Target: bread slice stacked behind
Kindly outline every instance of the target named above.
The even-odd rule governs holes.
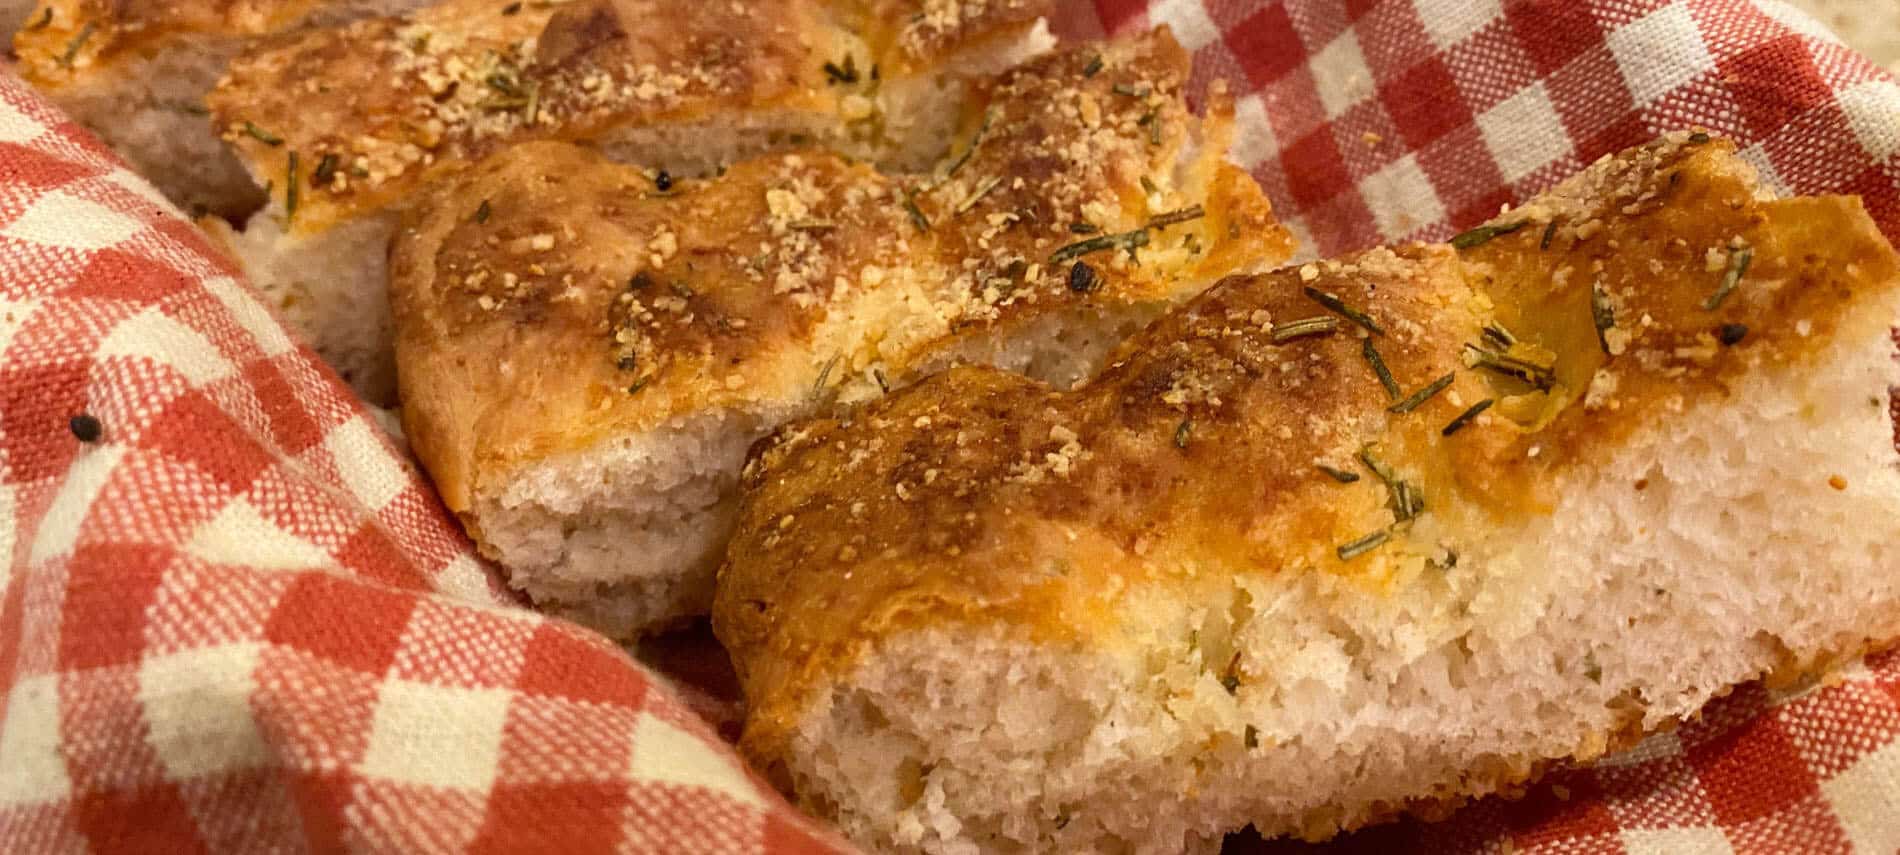
[[[481,546],[540,607],[626,638],[707,609],[714,568],[730,525],[738,473],[748,444],[783,421],[881,395],[956,361],[999,364],[1064,386],[1092,372],[1112,347],[1147,321],[1229,273],[1265,268],[1287,257],[1291,243],[1251,179],[1224,161],[1232,106],[1217,93],[1203,121],[1188,114],[1180,94],[1189,59],[1165,31],[1137,39],[1052,54],[983,84],[948,162],[936,172],[897,177],[812,150],[743,161],[716,178],[656,184],[653,175],[571,146],[537,142],[494,157],[417,209],[394,243],[392,290],[405,425],[410,439],[447,502]]]
[[[384,302],[384,250],[400,213],[436,183],[499,151],[532,140],[560,140],[591,144],[661,180],[706,174],[752,154],[822,144],[892,167],[922,168],[941,156],[965,111],[966,80],[1047,49],[1042,20],[1049,0],[985,0],[947,5],[921,0],[773,0],[740,4],[691,0],[583,0],[558,4],[449,0],[403,16],[368,18],[343,27],[316,30],[240,55],[210,99],[217,123],[259,185],[273,186],[272,202],[239,231],[210,224],[255,283],[359,390],[374,402],[391,403],[394,383]]]
[[[1408,245],[1221,283],[1127,342],[1099,375],[1068,392],[995,369],[957,368],[840,417],[785,425],[748,466],[736,532],[718,581],[713,627],[733,655],[751,709],[741,748],[811,809],[875,850],[941,852],[1217,850],[1223,833],[1244,827],[1311,838],[1505,789],[1552,761],[1591,758],[1686,715],[1741,681],[1813,673],[1900,635],[1900,476],[1887,397],[1900,376],[1889,331],[1900,308],[1900,262],[1855,198],[1769,199],[1726,141],[1679,134],[1614,157],[1447,246]]]

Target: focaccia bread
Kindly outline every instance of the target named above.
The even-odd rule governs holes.
[[[751,710],[741,746],[754,763],[866,846],[885,851],[1213,852],[1232,829],[1319,839],[1411,809],[1426,813],[1517,785],[1550,761],[1592,758],[1689,714],[1739,682],[1822,670],[1900,633],[1900,478],[1887,392],[1900,378],[1889,333],[1900,305],[1897,257],[1854,197],[1767,199],[1729,142],[1678,134],[1602,161],[1548,194],[1444,245],[1408,245],[1221,283],[1127,342],[1104,372],[1070,392],[986,367],[951,370],[842,417],[786,425],[748,463],[738,527],[718,579],[713,628],[732,654]]]
[[[385,247],[399,213],[432,185],[509,146],[537,139],[595,144],[613,158],[673,177],[691,177],[766,151],[822,144],[893,168],[922,169],[941,157],[966,110],[966,79],[1008,67],[1049,46],[1042,20],[1051,0],[764,0],[742,3],[689,0],[575,0],[561,3],[448,0],[404,16],[365,19],[344,27],[314,30],[244,53],[209,99],[218,124],[258,184],[275,186],[271,203],[239,232],[209,224],[251,278],[368,399],[388,403],[393,383],[382,316]]]
[[[717,178],[656,185],[650,174],[569,145],[535,142],[492,158],[422,207],[393,243],[391,292],[406,433],[445,500],[477,542],[541,608],[625,638],[707,610],[714,567],[731,525],[735,484],[749,444],[779,423],[899,388],[921,374],[960,360],[1002,365],[1063,386],[1089,374],[1125,335],[1230,272],[1264,269],[1288,257],[1292,245],[1254,182],[1225,161],[1232,106],[1217,90],[1204,121],[1187,114],[1178,90],[1188,57],[1165,32],[1138,39],[1055,54],[995,80],[980,99],[991,107],[962,130],[956,156],[938,173],[896,178],[830,154],[808,151],[741,162]]]
[[[377,14],[397,14],[421,5],[420,0],[188,0],[184,2],[111,2],[107,0],[45,0],[23,11],[19,30],[9,28],[21,75],[118,151],[134,169],[187,211],[239,218],[259,208],[265,197],[213,129],[204,98],[237,51],[271,34]]]

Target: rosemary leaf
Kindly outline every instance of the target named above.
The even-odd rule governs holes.
[[[1185,208],[1156,215],[1147,222],[1146,227],[1152,229],[1159,229],[1203,218],[1205,215],[1204,206],[1197,204]]]
[[[1551,245],[1558,226],[1558,221],[1554,219],[1548,223],[1541,237],[1539,245],[1540,251],[1549,249]]]
[[[485,224],[490,218],[492,214],[492,208],[489,200],[485,199],[479,205],[473,217],[475,223],[480,224]]]
[[[1451,384],[1455,378],[1455,372],[1450,372],[1431,383],[1419,389],[1404,399],[1390,406],[1387,411],[1397,414],[1409,413],[1427,401],[1441,392]]]
[[[1395,401],[1403,396],[1402,389],[1376,349],[1371,338],[1369,337],[1362,341],[1362,355],[1373,371],[1388,394],[1389,399]]]
[[[832,356],[822,367],[812,387],[812,398],[822,398],[827,387],[829,378],[834,368],[842,356],[841,352]]]
[[[96,23],[89,20],[82,27],[72,40],[68,43],[63,53],[57,61],[60,66],[69,69],[73,68],[73,64],[83,46],[93,34],[96,28]]]
[[[298,205],[300,194],[300,180],[299,153],[294,149],[288,152],[286,179],[286,223],[294,220]]]
[[[1441,435],[1448,437],[1453,435],[1470,423],[1479,415],[1491,407],[1494,403],[1493,399],[1487,398],[1472,406],[1456,417],[1441,430]]]
[[[1183,419],[1176,428],[1173,435],[1173,442],[1176,447],[1183,450],[1187,449],[1190,442],[1193,424],[1191,420]]]
[[[1731,254],[1728,268],[1717,290],[1709,296],[1702,306],[1705,311],[1716,311],[1738,285],[1752,263],[1753,252],[1752,247],[1744,247]]]
[[[1602,352],[1607,355],[1612,352],[1607,341],[1606,333],[1615,326],[1614,308],[1610,305],[1599,283],[1593,282],[1591,288],[1591,310],[1597,338]]]
[[[1315,464],[1317,469],[1338,482],[1344,484],[1354,483],[1361,480],[1361,476],[1354,472],[1337,468],[1324,464]]]
[[[1551,366],[1541,365],[1518,358],[1486,350],[1476,345],[1465,344],[1466,363],[1471,366],[1518,378],[1542,390],[1550,390],[1555,380]]]
[[[1502,351],[1506,351],[1517,343],[1517,337],[1500,323],[1493,321],[1485,326],[1482,331],[1482,338],[1488,343]]]
[[[1480,226],[1457,235],[1451,241],[1451,245],[1458,249],[1470,249],[1488,242],[1497,237],[1518,231],[1528,224],[1530,220],[1520,220],[1515,223]]]
[[[284,140],[280,137],[263,129],[249,121],[244,121],[242,129],[245,134],[258,140],[269,146],[275,147],[283,144]]]
[[[907,187],[902,194],[902,205],[913,223],[920,232],[929,232],[931,228],[931,223],[916,203],[913,191]]]
[[[1385,335],[1383,328],[1366,313],[1345,304],[1338,296],[1306,285],[1303,289],[1306,296],[1323,306],[1345,317],[1376,335]]]
[[[1081,72],[1085,78],[1092,77],[1101,71],[1105,64],[1102,56],[1098,54],[1092,56]]]
[[[965,213],[973,208],[1003,180],[1001,176],[992,176],[982,180],[969,196],[958,205],[954,210],[953,216]]]
[[[1317,316],[1274,325],[1271,330],[1271,339],[1274,344],[1281,344],[1303,337],[1332,334],[1339,328],[1339,319],[1329,316]]]
[[[1387,542],[1390,538],[1389,532],[1385,530],[1379,530],[1337,547],[1336,553],[1341,561],[1348,561],[1373,550]]]
[[[1050,264],[1061,264],[1094,253],[1120,247],[1132,249],[1148,244],[1149,236],[1144,228],[1129,232],[1100,235],[1060,247],[1052,253],[1049,259]]]

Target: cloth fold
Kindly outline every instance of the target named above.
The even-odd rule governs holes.
[[[597,635],[524,609],[479,557],[369,411],[271,314],[185,220],[98,143],[12,77],[0,72],[0,576],[0,851],[461,851],[824,852],[849,848],[758,781],[670,684]],[[1682,126],[1733,135],[1773,183],[1794,193],[1860,193],[1889,237],[1900,237],[1900,85],[1784,4],[1735,0],[1466,3],[1461,0],[1103,0],[1065,5],[1058,29],[1083,36],[1166,23],[1197,53],[1196,91],[1223,79],[1241,95],[1238,157],[1260,178],[1310,255],[1327,255],[1384,241],[1443,237],[1621,147]],[[1485,799],[1440,824],[1407,822],[1342,838],[1338,851],[1762,852],[1900,850],[1900,656],[1881,655],[1824,685],[1786,693],[1745,686],[1680,729],[1587,768],[1560,768],[1518,801]],[[1306,849],[1235,838],[1235,851]],[[73,425],[79,415],[98,420],[98,436]]]

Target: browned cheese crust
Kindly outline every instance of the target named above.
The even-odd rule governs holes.
[[[391,289],[405,420],[412,443],[451,510],[466,514],[476,495],[504,485],[520,465],[697,412],[868,391],[904,382],[917,363],[967,337],[986,335],[1054,311],[1167,299],[1181,277],[1213,278],[1251,258],[1284,259],[1292,245],[1255,184],[1213,152],[1196,182],[1208,195],[1188,200],[1161,188],[1150,198],[1141,183],[1173,163],[1191,121],[1178,99],[1188,57],[1164,32],[1109,48],[1052,55],[996,80],[967,119],[957,158],[933,175],[898,179],[817,151],[767,157],[736,165],[720,178],[675,181],[662,193],[650,174],[561,143],[530,143],[491,160],[421,207],[394,241]],[[1094,276],[1086,289],[1071,288],[1072,262],[1050,263],[1057,249],[1093,237],[1076,232],[1079,223],[1109,235],[1141,233],[1150,241],[1137,262],[1123,249],[1107,249],[1081,257]],[[1202,129],[1223,134],[1229,105],[1218,99]],[[1184,209],[1198,216],[1149,229],[1158,215]],[[1143,98],[1114,94],[1140,86]]]
[[[54,90],[85,80],[90,70],[113,66],[123,57],[138,55],[155,48],[174,35],[199,33],[235,36],[259,35],[279,31],[300,22],[323,4],[315,0],[185,0],[181,2],[144,2],[140,0],[42,0],[12,39],[22,77],[39,87]]]
[[[1125,344],[1116,362],[1083,388],[1061,393],[998,370],[956,369],[866,406],[851,417],[790,424],[754,449],[740,526],[720,575],[713,622],[735,662],[752,709],[742,748],[762,768],[780,768],[791,731],[815,693],[845,677],[880,640],[929,626],[1006,627],[1029,641],[1118,647],[1117,591],[1160,583],[1191,597],[1200,583],[1226,585],[1233,574],[1327,573],[1382,590],[1399,559],[1449,561],[1459,539],[1549,512],[1548,498],[1567,472],[1602,465],[1633,432],[1690,403],[1723,400],[1744,376],[1802,362],[1839,335],[1876,334],[1892,320],[1853,309],[1896,283],[1896,256],[1853,197],[1764,200],[1729,142],[1680,134],[1602,162],[1546,196],[1446,245],[1409,245],[1223,282]],[[1483,791],[1534,771],[1528,759],[1473,776]],[[1330,294],[1383,330],[1375,335],[1305,292]],[[1446,375],[1451,384],[1403,414],[1389,409]],[[1364,354],[1370,340],[1401,392],[1388,394]],[[1746,275],[1711,309],[1706,307],[1747,255]],[[1403,490],[1427,511],[1410,524],[1398,508]],[[1333,331],[1295,336],[1311,318],[1335,318]],[[1363,450],[1394,475],[1390,484],[1357,458]],[[1446,435],[1455,420],[1484,400],[1493,404]],[[1472,365],[1471,344],[1505,372]],[[1359,481],[1341,484],[1321,466],[1358,473]],[[1482,331],[1497,323],[1516,345]]]
[[[930,65],[954,51],[1021,34],[1047,12],[1050,0],[984,0],[976,3],[933,0],[575,0],[567,1],[450,0],[405,16],[374,18],[278,39],[242,54],[208,100],[220,128],[257,175],[275,176],[285,208],[293,208],[283,189],[293,182],[302,190],[291,213],[293,230],[312,231],[404,198],[433,179],[509,145],[540,139],[591,140],[611,127],[688,121],[724,111],[831,110],[850,120],[852,96],[874,90],[873,66],[882,74]]]

